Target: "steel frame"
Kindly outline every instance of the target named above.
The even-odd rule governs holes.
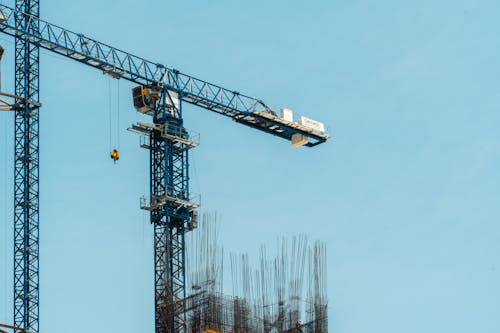
[[[2,14],[0,22],[0,31],[23,40],[27,40],[43,48],[98,69],[116,78],[122,78],[140,85],[155,85],[160,81],[170,90],[177,92],[183,101],[216,113],[229,117],[242,124],[290,141],[293,134],[299,133],[309,138],[308,148],[324,142],[330,137],[326,134],[313,131],[292,122],[283,122],[281,118],[265,116],[270,114],[277,115],[263,101],[219,86],[183,73],[177,70],[142,58],[87,37],[42,20],[36,16],[4,5],[0,5],[0,10]],[[22,16],[29,26],[34,25],[37,29],[29,29],[15,25],[15,18]],[[266,114],[257,114],[256,111],[266,111]]]
[[[15,113],[14,206],[14,326],[22,327],[27,330],[38,331],[39,327],[39,108],[28,103],[24,103],[20,111]],[[17,38],[15,45],[15,94],[27,100],[39,102],[39,47],[24,39]],[[27,13],[33,17],[39,17],[39,0],[16,0],[16,11]],[[29,22],[27,15],[15,15],[15,27],[36,35],[39,31],[38,22]]]
[[[151,211],[151,222],[154,226],[155,270],[155,333],[178,333],[185,331],[184,305],[182,301],[185,297],[185,235],[187,224],[190,220],[192,208],[181,202],[189,202],[189,178],[188,151],[191,146],[185,141],[179,141],[171,139],[159,130],[151,130],[150,135],[150,194],[152,199],[161,198],[166,196],[180,199],[180,202],[170,201],[165,201],[163,205]],[[168,90],[163,86],[161,101],[156,109],[153,121],[168,131],[168,128],[183,128],[181,102],[177,108],[171,104],[167,105],[166,100],[171,99]]]

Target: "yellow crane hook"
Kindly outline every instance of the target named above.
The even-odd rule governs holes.
[[[119,154],[118,150],[114,149],[110,151],[110,158],[113,159],[113,160],[116,165],[116,161],[118,161],[120,157],[120,152]]]

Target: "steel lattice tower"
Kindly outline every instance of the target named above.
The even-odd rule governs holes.
[[[182,301],[185,297],[185,235],[187,224],[191,218],[191,210],[187,204],[190,202],[188,164],[188,151],[191,146],[187,141],[187,132],[183,127],[181,104],[165,103],[173,100],[164,87],[153,119],[154,125],[159,129],[151,131],[149,135],[150,165],[151,222],[154,226],[155,272],[155,332],[160,333],[178,333],[184,331],[185,321]]]
[[[28,103],[23,106],[21,111],[15,112],[15,148],[14,199],[14,325],[28,330],[39,331],[39,109]],[[15,45],[15,91],[16,95],[37,103],[39,99],[39,47],[25,39],[16,38]],[[17,12],[23,12],[35,17],[39,18],[39,0],[16,0],[15,4]],[[37,20],[32,20],[26,15],[16,15],[15,20],[16,27],[34,34],[39,32],[39,24]]]

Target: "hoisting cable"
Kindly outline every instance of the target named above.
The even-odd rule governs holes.
[[[117,126],[116,130],[117,140],[117,148],[119,151],[121,147],[120,146],[120,81],[121,80],[117,79]]]
[[[112,106],[111,87],[111,79],[112,78],[108,77],[108,104],[109,124],[109,149],[111,152],[112,148]]]
[[[108,80],[108,93],[109,123],[109,145],[110,157],[116,165],[116,162],[120,159],[119,147],[119,138],[117,139],[118,143],[118,147],[113,147],[113,117],[112,96],[111,81],[111,77],[109,77]],[[117,125],[118,123],[117,128],[118,127],[116,131],[118,137],[119,127],[119,117],[118,115]]]

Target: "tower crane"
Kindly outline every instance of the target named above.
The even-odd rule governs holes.
[[[155,333],[175,333],[184,332],[183,304],[182,300],[185,296],[185,234],[196,227],[198,203],[191,197],[189,185],[189,151],[198,145],[196,137],[183,126],[183,103],[188,103],[229,118],[238,123],[290,141],[296,146],[312,147],[324,142],[329,138],[322,123],[303,117],[295,121],[291,110],[282,109],[280,116],[263,101],[219,86],[183,73],[175,69],[150,61],[45,21],[39,18],[39,0],[16,0],[15,9],[0,3],[0,32],[14,37],[16,41],[16,66],[15,95],[22,97],[25,103],[15,111],[15,173],[14,220],[15,224],[14,261],[14,325],[35,332],[39,331],[38,272],[39,179],[38,175],[39,153],[38,130],[39,108],[39,52],[42,48],[97,69],[115,78],[127,80],[136,85],[133,89],[133,102],[137,111],[152,117],[152,123],[139,122],[128,129],[142,135],[141,146],[149,150],[150,168],[150,198],[141,200],[141,208],[150,212],[150,219],[154,232]],[[168,319],[160,315],[166,311],[172,314]]]

